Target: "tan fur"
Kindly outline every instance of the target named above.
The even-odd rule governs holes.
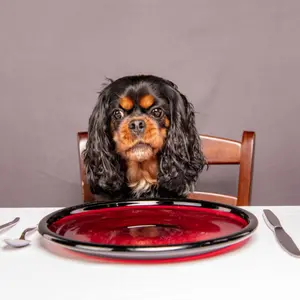
[[[165,118],[165,122],[164,122],[166,127],[169,127],[170,126],[170,122],[168,118],[166,116]]]
[[[132,109],[134,105],[134,101],[128,97],[124,97],[120,99],[120,105],[123,109],[128,110]]]
[[[129,185],[133,190],[137,194],[145,192],[150,188],[157,183],[157,160],[156,155],[161,148],[163,147],[165,139],[167,135],[167,128],[159,128],[156,122],[147,116],[142,117],[124,119],[120,125],[118,131],[113,133],[113,137],[116,144],[116,151],[127,161],[127,177]],[[144,120],[146,124],[146,128],[143,136],[138,138],[136,136],[132,135],[128,127],[129,122],[134,119],[137,120]],[[136,145],[141,142],[143,145]]]
[[[153,105],[154,103],[154,97],[151,95],[146,95],[144,96],[140,99],[139,104],[142,108],[147,109]]]
[[[165,138],[167,134],[166,129],[159,129],[156,123],[152,119],[148,117],[142,118],[133,118],[136,120],[143,119],[146,124],[146,129],[143,137],[138,139],[132,135],[128,127],[128,125],[132,118],[126,119],[121,123],[118,131],[114,133],[114,140],[116,143],[117,148],[117,152],[121,154],[123,157],[128,158],[129,153],[131,148],[139,142],[141,142],[150,145],[152,148],[153,156],[160,150],[164,143]],[[151,155],[147,155],[147,159],[149,159]]]
[[[138,192],[145,191],[157,183],[157,161],[155,157],[152,157],[152,158],[146,161],[140,162],[132,161],[128,161],[127,166],[127,177],[129,184],[129,185],[134,191],[138,193]]]

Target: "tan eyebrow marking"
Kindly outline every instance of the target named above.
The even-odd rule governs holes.
[[[123,109],[128,110],[132,109],[134,105],[134,101],[130,98],[128,97],[124,97],[120,99],[120,105]]]
[[[146,109],[150,107],[154,104],[154,97],[151,95],[147,95],[143,96],[140,100],[139,104],[142,108]]]

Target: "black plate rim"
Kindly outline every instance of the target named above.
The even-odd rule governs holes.
[[[57,210],[47,215],[41,219],[38,225],[38,231],[40,235],[49,240],[68,247],[73,248],[87,247],[94,250],[128,252],[148,252],[150,248],[154,251],[169,251],[176,248],[176,251],[181,250],[185,250],[195,248],[208,248],[222,244],[225,246],[244,239],[255,231],[258,225],[258,221],[255,215],[243,208],[225,204],[202,200],[191,200],[184,198],[164,198],[160,199],[133,199],[118,201],[98,202],[86,203],[68,207]],[[209,208],[216,210],[224,208],[246,220],[248,224],[238,232],[217,238],[181,244],[180,244],[145,246],[121,245],[102,244],[79,241],[65,238],[49,230],[48,225],[62,217],[68,216],[72,212],[79,210],[87,211],[87,210],[125,206],[140,205],[147,205],[145,204],[160,205],[172,205],[195,206]]]

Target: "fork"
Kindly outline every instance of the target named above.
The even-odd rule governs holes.
[[[17,217],[15,219],[11,221],[4,224],[0,225],[0,230],[1,230],[7,227],[15,225],[20,219],[21,218]]]

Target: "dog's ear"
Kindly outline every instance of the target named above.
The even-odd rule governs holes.
[[[83,153],[83,159],[86,171],[88,184],[89,184],[92,193],[104,192],[111,193],[115,192],[121,189],[125,179],[125,173],[121,158],[116,154],[112,140],[109,125],[109,118],[107,114],[109,103],[109,89],[105,88],[99,95],[98,100],[89,119],[88,134],[88,138],[85,151]]]
[[[162,150],[160,160],[159,185],[168,190],[174,192],[180,196],[185,196],[194,190],[194,186],[199,176],[206,164],[206,161],[201,149],[201,141],[195,125],[195,115],[193,106],[184,95],[179,92],[176,85],[167,82],[167,86],[163,93],[165,98],[169,101],[171,124],[165,144]]]

